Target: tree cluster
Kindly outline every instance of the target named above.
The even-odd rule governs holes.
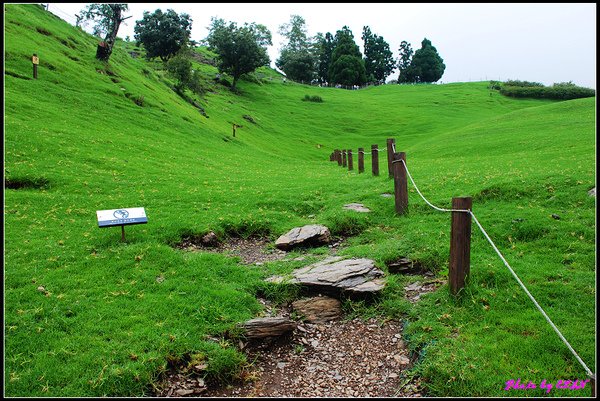
[[[413,53],[410,43],[402,40],[399,50],[399,57],[398,64],[399,74],[398,83],[430,83],[438,81],[444,73],[445,67],[443,60],[439,55],[436,49],[426,37],[421,43],[421,48]]]

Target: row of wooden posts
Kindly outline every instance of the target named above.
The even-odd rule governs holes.
[[[448,279],[450,291],[454,296],[465,286],[466,280],[470,273],[471,213],[452,211],[451,216],[451,227],[449,273]],[[395,152],[395,139],[387,138],[387,161],[389,178],[393,178],[394,186],[395,209],[397,214],[406,214],[408,210],[408,194],[406,162],[406,152]],[[336,150],[330,154],[330,161],[337,161],[338,165],[353,170],[353,154],[351,149]],[[453,197],[452,202],[452,210],[472,210],[472,197]],[[375,177],[379,175],[379,152],[378,145],[371,145],[372,173]],[[364,173],[364,148],[358,148],[358,173]],[[592,397],[596,396],[595,375],[590,378]]]
[[[452,294],[457,294],[465,285],[466,279],[470,273],[471,214],[464,212],[452,212],[451,223],[451,236],[449,270],[449,286]],[[395,152],[395,138],[387,138],[387,154],[388,176],[393,179],[394,186],[395,209],[397,214],[402,215],[408,213],[408,196],[407,171],[404,165],[406,161],[406,152]],[[347,167],[349,171],[353,171],[353,153],[351,149],[335,149],[330,156],[330,161],[337,161],[339,166]],[[472,197],[454,197],[452,201],[452,209],[461,210],[472,210]],[[379,176],[379,152],[378,145],[374,143],[371,147],[372,175]],[[358,148],[358,173],[364,173],[364,148]]]

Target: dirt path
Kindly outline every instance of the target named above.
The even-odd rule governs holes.
[[[284,337],[240,345],[250,363],[241,376],[247,380],[219,387],[209,385],[193,370],[182,366],[173,368],[166,376],[154,395],[161,397],[180,397],[184,396],[201,397],[421,397],[420,379],[411,377],[408,371],[412,366],[408,351],[402,339],[401,322],[391,320],[383,321],[372,318],[366,321],[361,319],[346,320],[340,319],[323,323],[310,323],[300,320],[295,331]],[[241,256],[245,263],[261,263],[268,260],[281,259],[284,253],[264,251],[264,243],[249,241],[238,241],[222,247],[221,251],[225,250]],[[411,302],[416,302],[422,293],[434,290],[439,284],[432,280],[425,280],[433,283],[422,285],[416,283],[406,287],[407,297]],[[290,316],[290,307],[274,308],[268,300],[258,299],[265,307],[265,315]]]

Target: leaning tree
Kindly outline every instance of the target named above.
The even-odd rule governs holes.
[[[82,20],[90,20],[95,23],[93,30],[94,35],[100,36],[104,34],[104,40],[97,45],[96,58],[103,61],[108,61],[112,53],[113,47],[115,43],[120,24],[132,16],[123,17],[123,12],[128,10],[128,5],[123,3],[103,4],[94,3],[88,5],[80,12]]]

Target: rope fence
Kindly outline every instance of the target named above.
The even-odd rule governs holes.
[[[592,393],[595,397],[595,375],[589,368],[536,300],[506,260],[472,211],[472,201],[470,197],[452,198],[452,208],[448,209],[436,206],[426,199],[416,184],[407,166],[405,152],[396,152],[394,138],[388,138],[387,143],[387,149],[378,149],[378,145],[372,145],[371,152],[373,167],[373,175],[378,175],[378,152],[383,151],[387,152],[389,176],[394,179],[394,192],[396,212],[401,215],[407,213],[408,199],[408,192],[406,176],[408,177],[418,194],[429,207],[441,212],[452,212],[452,218],[449,271],[449,285],[451,293],[455,295],[465,286],[466,280],[470,273],[470,258],[471,218],[520,286],[559,337],[585,370],[591,382]],[[330,154],[330,161],[338,161],[338,164],[352,170],[351,164],[346,163],[348,159],[352,161],[352,150],[336,150]],[[360,167],[364,160],[365,153],[363,148],[359,148],[359,173],[361,173]]]

